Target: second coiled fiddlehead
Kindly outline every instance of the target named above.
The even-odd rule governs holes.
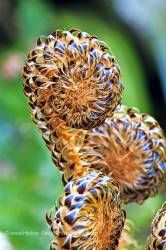
[[[154,195],[159,192],[166,180],[166,141],[162,129],[156,120],[148,114],[140,114],[137,110],[123,106],[121,106],[120,110],[114,113],[113,117],[109,117],[102,125],[88,132],[86,136],[83,150],[87,160],[90,164],[92,168],[102,170],[104,174],[112,176],[119,184],[121,189],[121,197],[126,203],[131,202],[136,202],[141,203],[149,197]]]

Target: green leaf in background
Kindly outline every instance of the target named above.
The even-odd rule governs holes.
[[[47,2],[39,0],[29,0],[27,1],[20,1],[19,0],[16,14],[17,22],[19,30],[19,39],[20,39],[25,43],[30,42],[35,39],[36,39],[40,36],[44,35],[48,35],[47,33],[52,31],[53,28],[54,30],[54,21],[56,17],[56,11],[51,7],[52,6],[47,4]]]

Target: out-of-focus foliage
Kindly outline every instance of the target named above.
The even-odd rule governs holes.
[[[42,35],[47,35],[52,31],[56,29],[63,29],[77,28],[94,34],[104,41],[109,44],[113,53],[118,59],[121,68],[123,81],[125,88],[123,102],[130,106],[136,106],[143,112],[153,113],[150,94],[147,85],[145,73],[143,69],[138,52],[135,48],[133,41],[126,34],[120,25],[116,24],[115,22],[111,25],[102,19],[99,14],[92,13],[92,10],[85,10],[81,8],[77,11],[66,8],[61,9],[52,5],[48,1],[35,0],[23,1],[19,0],[14,9],[15,20],[18,32],[15,41],[9,45],[5,46],[1,46],[0,51],[1,56],[0,61],[1,70],[0,75],[0,191],[0,231],[4,233],[9,231],[9,237],[14,249],[22,250],[37,249],[46,250],[49,246],[51,235],[46,224],[45,215],[49,208],[51,208],[63,190],[60,173],[56,169],[53,164],[39,132],[32,123],[29,114],[27,101],[23,94],[22,87],[21,69],[24,59],[38,37]],[[164,198],[164,194],[161,194],[156,197],[149,199],[141,206],[133,204],[128,206],[128,214],[134,223],[134,233],[142,246],[145,245],[145,240],[150,228],[150,222],[155,212],[160,206]],[[19,61],[12,59],[13,54],[18,55]],[[5,64],[9,57],[11,61],[11,67]],[[18,63],[18,67],[12,71],[12,61],[14,65]],[[13,235],[17,232],[21,232],[25,235]],[[27,232],[33,235],[26,235]]]

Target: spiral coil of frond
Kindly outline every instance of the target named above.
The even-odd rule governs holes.
[[[51,227],[52,231],[55,236],[55,240],[52,242],[51,249],[84,250],[104,250],[108,249],[112,250],[117,249],[119,239],[124,225],[125,215],[121,202],[118,186],[114,183],[113,179],[103,175],[99,172],[92,172],[86,175],[81,178],[70,181],[65,187],[65,193],[60,201],[60,206],[56,212],[55,218],[48,216],[47,220]]]
[[[151,228],[151,233],[147,241],[147,250],[165,250],[166,248],[166,202],[165,202],[162,207],[156,214],[156,215],[152,223]]]
[[[106,175],[110,175],[120,184],[122,198],[126,203],[135,201],[136,202],[141,203],[150,196],[154,196],[161,188],[166,179],[166,142],[161,128],[156,120],[149,115],[140,113],[133,109],[122,106],[120,110],[114,113],[113,117],[109,118],[100,126],[90,131],[86,134],[85,143],[83,150],[87,161],[91,167],[100,170]]]
[[[24,79],[24,90],[25,94],[28,98],[31,109],[32,118],[39,128],[48,147],[53,154],[53,159],[56,165],[62,170],[66,169],[67,180],[70,178],[71,173],[77,172],[77,175],[81,175],[81,167],[86,164],[80,159],[79,150],[80,145],[84,138],[84,132],[74,128],[90,129],[100,125],[105,119],[108,113],[111,115],[121,100],[121,93],[123,88],[120,79],[120,72],[119,67],[114,57],[108,53],[106,45],[94,36],[75,30],[69,31],[57,31],[48,36],[45,40],[38,39],[36,47],[30,52],[25,66],[23,75]],[[77,170],[74,168],[77,164]]]
[[[32,50],[28,56],[27,62],[24,68],[24,75],[25,82],[24,89],[25,93],[29,98],[30,103],[34,112],[38,114],[38,108],[49,124],[50,117],[54,115],[65,121],[69,127],[90,129],[97,126],[103,122],[108,112],[112,113],[120,102],[121,96],[122,86],[120,82],[120,74],[119,67],[114,57],[107,52],[107,47],[99,40],[94,36],[90,35],[87,33],[74,30],[69,31],[54,32],[43,41],[39,38],[37,42],[37,46]]]

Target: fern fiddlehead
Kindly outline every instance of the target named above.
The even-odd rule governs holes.
[[[119,183],[121,191],[121,197],[126,203],[133,202],[141,203],[146,199],[158,193],[161,189],[166,180],[166,141],[162,130],[158,123],[154,118],[147,114],[141,114],[136,109],[128,108],[122,105],[120,109],[111,117],[106,119],[102,125],[88,132],[85,142],[83,150],[87,160],[90,163],[91,167],[101,171],[105,174],[112,177]]]
[[[83,129],[90,129],[100,125],[105,119],[109,112],[109,116],[112,114],[121,100],[121,93],[123,88],[120,79],[120,74],[119,67],[114,57],[108,53],[105,45],[95,37],[84,32],[80,32],[72,29],[71,31],[55,32],[50,35],[43,41],[39,38],[36,47],[30,52],[25,66],[23,75],[24,79],[24,91],[29,100],[32,118],[42,132],[42,135],[52,153],[55,164],[62,170],[66,172],[66,179],[70,178],[70,172],[82,175],[82,165],[86,165],[79,152],[86,133]],[[79,128],[80,130],[74,128]]]
[[[117,108],[121,101],[122,86],[119,67],[114,57],[109,54],[107,46],[96,37],[74,29],[69,31],[56,31],[43,40],[39,38],[36,47],[29,53],[23,73],[24,83],[24,93],[28,97],[32,118],[40,130],[56,166],[62,171],[65,188],[65,193],[60,200],[60,204],[57,209],[54,217],[48,215],[47,220],[55,237],[50,249],[95,250],[117,249],[120,236],[124,225],[125,215],[122,200],[126,203],[135,201],[141,203],[147,198],[156,194],[160,189],[166,177],[166,166],[165,139],[159,124],[150,116],[138,113],[134,109],[130,109],[123,106],[118,111]]]

